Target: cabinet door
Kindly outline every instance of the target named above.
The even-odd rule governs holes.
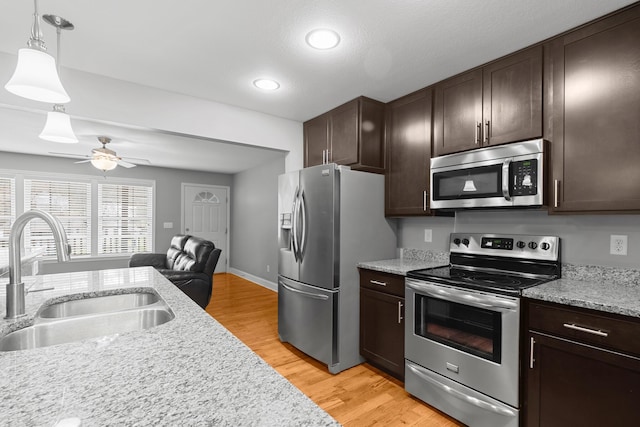
[[[385,215],[389,216],[416,215],[424,215],[429,214],[428,204],[429,178],[430,180],[429,167],[431,155],[431,142],[432,89],[429,88],[394,101],[388,105],[386,114],[387,134],[387,157],[385,195]]]
[[[324,114],[304,123],[303,127],[304,139],[304,167],[308,167],[323,164],[326,150],[328,149],[329,128],[328,115]]]
[[[359,104],[357,99],[335,109],[330,112],[331,117],[330,124],[330,134],[329,161],[337,164],[346,165],[354,164],[358,162],[359,145]]]
[[[479,147],[481,142],[482,100],[482,70],[478,69],[444,81],[435,85],[434,120],[434,156],[439,156],[445,154],[462,151]]]
[[[404,379],[404,299],[399,297],[361,287],[360,292],[360,351],[361,355],[375,365],[380,367],[400,379]]]
[[[553,175],[550,192],[554,211],[623,211],[640,209],[640,114],[640,6],[582,28],[551,43],[553,79]]]
[[[483,68],[483,140],[482,145],[495,145],[537,138],[542,136],[542,45],[493,63]]]
[[[552,337],[531,332],[529,336],[530,345],[533,345],[533,367],[529,366],[526,372],[526,402],[525,413],[526,425],[530,427],[600,426],[625,426],[638,425],[640,418],[640,406],[638,402],[638,390],[640,390],[640,360],[635,358],[562,339],[557,339]]]

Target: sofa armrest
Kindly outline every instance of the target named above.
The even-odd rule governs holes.
[[[162,253],[136,253],[131,256],[129,262],[129,267],[151,266],[157,269],[166,269],[166,254]]]

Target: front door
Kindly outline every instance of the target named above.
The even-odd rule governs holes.
[[[220,258],[216,267],[215,273],[227,272],[228,256],[228,187],[210,186],[204,185],[183,183],[182,188],[182,233],[188,234],[203,238],[214,243],[215,247],[222,250]]]

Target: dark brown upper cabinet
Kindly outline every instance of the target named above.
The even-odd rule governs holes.
[[[366,97],[359,97],[303,124],[304,140],[304,167],[330,163],[336,163],[350,166],[354,169],[380,173],[384,173],[384,104]]]
[[[640,205],[640,5],[632,8],[585,26],[550,42],[553,103],[552,120],[552,154],[553,168],[550,182],[551,212],[639,211]]]
[[[415,93],[405,96],[387,104],[386,115],[386,138],[387,160],[385,180],[385,216],[426,215],[431,214],[428,206],[430,183],[429,165],[431,156],[432,134],[431,129],[433,88],[426,88]]]
[[[479,68],[435,84],[433,154],[437,156],[482,147],[542,137],[542,63],[543,53],[542,46],[536,46],[506,57]]]

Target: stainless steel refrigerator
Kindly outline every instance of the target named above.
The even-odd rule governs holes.
[[[396,235],[395,222],[384,218],[384,175],[356,171],[334,164],[327,164],[279,175],[278,212],[279,247],[278,288],[278,332],[281,341],[289,343],[310,356],[326,364],[330,373],[337,373],[363,362],[359,352],[359,285],[358,262],[396,258]]]

